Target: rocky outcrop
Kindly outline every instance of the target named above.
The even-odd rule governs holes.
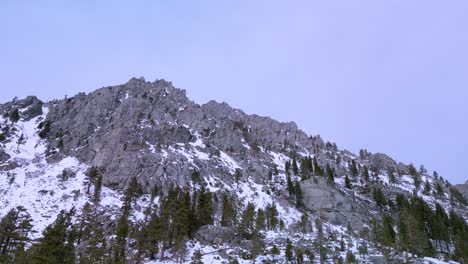
[[[218,226],[206,225],[208,226],[203,226],[196,232],[194,237],[202,244],[213,245],[219,245],[232,242],[236,239],[236,233],[234,228],[228,227]]]
[[[463,184],[459,184],[455,185],[455,188],[464,196],[467,201],[468,199],[468,180],[467,183]]]
[[[127,84],[103,88],[87,95],[82,93],[70,98],[49,103],[49,112],[46,120],[50,125],[50,130],[47,134],[50,152],[49,161],[55,161],[66,156],[74,156],[84,163],[104,168],[103,185],[123,189],[131,177],[136,176],[147,192],[154,186],[169,186],[171,182],[186,186],[193,171],[201,171],[203,176],[215,175],[228,182],[233,180],[233,169],[226,166],[218,159],[221,151],[227,153],[243,168],[245,176],[253,176],[258,182],[266,178],[273,165],[271,156],[263,150],[269,149],[280,152],[287,148],[312,153],[324,145],[321,139],[308,136],[293,123],[281,123],[267,117],[248,115],[223,103],[211,101],[201,106],[190,101],[186,96],[185,91],[173,87],[172,83],[162,80],[147,82],[142,79],[132,78]]]
[[[33,96],[28,96],[27,98],[20,100],[14,99],[13,101],[0,105],[0,114],[4,115],[5,114],[9,114],[12,110],[17,109],[25,109],[21,112],[20,113],[20,117],[26,121],[27,121],[42,114],[42,110],[43,102],[38,99],[37,97]]]
[[[349,224],[354,230],[361,230],[371,217],[370,208],[366,208],[341,191],[336,189],[333,185],[329,184],[325,178],[321,177],[318,177],[301,182],[301,188],[304,206],[318,215],[323,219],[335,225],[347,226]]]

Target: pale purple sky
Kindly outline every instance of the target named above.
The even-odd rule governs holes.
[[[372,152],[385,152],[400,162],[422,164],[454,182],[464,182],[468,175],[468,17],[468,2],[464,0],[436,1],[427,0],[355,1],[202,1],[19,1],[8,0],[0,2],[0,74],[1,84],[0,103],[33,94],[44,100],[71,96],[81,91],[89,92],[101,87],[123,83],[132,77],[145,76],[147,80],[162,79],[172,80],[176,87],[186,89],[189,97],[201,104],[211,99],[225,102],[246,112],[270,116],[281,121],[294,121],[306,132],[337,143],[339,147],[355,151],[365,148]]]

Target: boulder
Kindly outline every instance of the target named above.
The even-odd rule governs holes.
[[[195,237],[200,243],[210,245],[217,244],[219,245],[232,242],[235,238],[235,232],[234,228],[228,227],[217,226],[207,225],[208,226],[203,226],[195,233]]]

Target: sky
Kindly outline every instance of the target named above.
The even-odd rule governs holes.
[[[113,0],[49,1],[5,0],[0,2],[0,103],[34,94],[44,100],[59,99],[106,86],[125,83],[132,77],[144,76],[147,80],[164,79],[172,81],[175,86],[186,90],[189,97],[197,103],[204,103],[210,100],[225,101],[249,114],[267,115],[281,121],[295,121],[302,130],[311,135],[317,135],[355,153],[364,148],[373,153],[386,153],[398,161],[423,165],[430,171],[435,170],[455,184],[468,180],[468,17],[468,2],[464,0],[439,1],[427,0],[294,1],[208,0],[190,1],[119,1]]]

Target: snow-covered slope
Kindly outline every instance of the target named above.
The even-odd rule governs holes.
[[[28,121],[21,120],[11,126],[10,130],[15,131],[13,135],[3,147],[4,151],[10,156],[9,164],[14,164],[14,169],[0,172],[0,217],[5,215],[9,210],[18,206],[23,206],[31,216],[33,220],[33,238],[41,237],[44,228],[55,221],[56,217],[61,210],[69,211],[73,206],[79,211],[86,202],[91,202],[89,197],[86,193],[86,178],[85,173],[89,166],[81,163],[75,158],[68,156],[56,163],[50,163],[46,161],[46,143],[38,135],[39,130],[37,127],[47,114],[47,108],[43,108],[43,114]],[[100,204],[103,207],[114,207],[119,208],[121,204],[119,193],[104,186],[102,193],[102,200]],[[4,124],[10,122],[0,117],[0,123]]]

